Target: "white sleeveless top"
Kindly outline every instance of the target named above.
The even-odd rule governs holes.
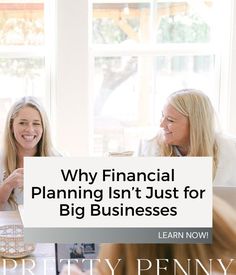
[[[213,184],[220,186],[236,186],[236,139],[220,135],[217,138],[219,150],[219,161],[217,169],[215,178]],[[160,156],[159,150],[156,137],[145,141],[141,141],[138,151],[136,154],[138,156]]]

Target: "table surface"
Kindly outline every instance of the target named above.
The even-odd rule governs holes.
[[[9,274],[16,275],[23,274],[46,275],[56,275],[55,252],[55,245],[52,243],[38,243],[35,250],[32,254],[27,257],[20,259],[5,259],[0,257],[0,274]],[[19,213],[18,211],[0,211],[0,226],[6,225],[17,224],[22,224]],[[30,274],[30,269],[32,271]]]

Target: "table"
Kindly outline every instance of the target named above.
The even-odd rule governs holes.
[[[32,255],[21,259],[4,259],[0,257],[0,275],[21,275],[25,274],[42,275],[56,275],[55,252],[55,245],[52,243],[40,243],[36,244],[36,248]],[[22,224],[19,213],[18,211],[0,211],[0,226],[6,225],[17,224]]]

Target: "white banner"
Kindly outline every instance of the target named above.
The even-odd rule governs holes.
[[[79,228],[106,228],[141,228],[182,227],[207,228],[212,227],[212,159],[208,157],[145,157],[133,158],[123,157],[107,158],[41,157],[25,157],[24,162],[24,214],[23,221],[25,227],[34,228],[64,227]]]

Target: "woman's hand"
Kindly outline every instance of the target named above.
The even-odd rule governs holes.
[[[0,210],[4,209],[4,206],[5,204],[8,200],[12,192],[15,188],[19,188],[22,189],[23,187],[23,168],[19,168],[15,170],[2,182],[4,183],[0,183]]]
[[[23,189],[23,177],[24,171],[23,173],[23,168],[19,168],[15,170],[4,180],[4,184],[5,184],[10,187],[11,187],[12,191],[14,188],[18,188]]]

